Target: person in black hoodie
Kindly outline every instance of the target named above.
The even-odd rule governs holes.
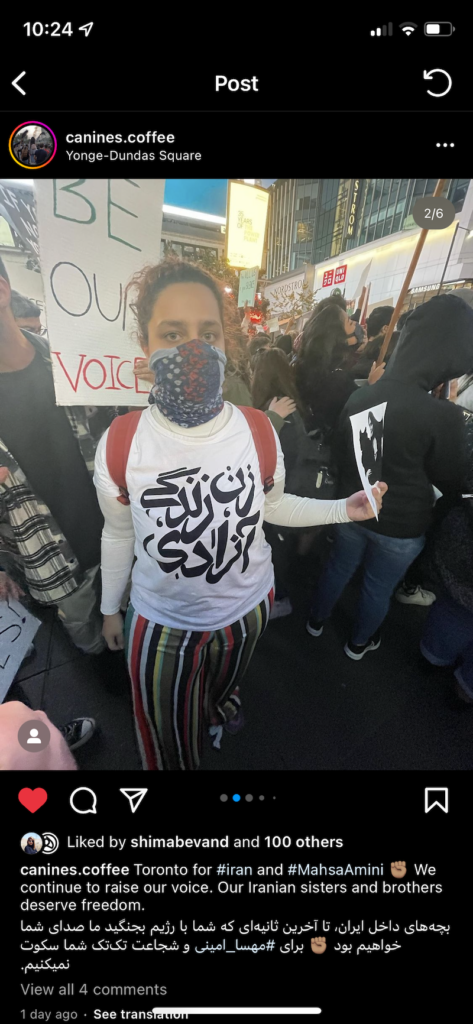
[[[341,414],[336,443],[340,493],[348,493],[360,482],[354,452],[350,416],[385,403],[383,454],[383,478],[389,486],[379,519],[365,525],[347,524],[338,529],[330,559],[321,576],[314,598],[307,630],[311,635],[318,636],[345,586],[362,563],[365,569],[353,636],[343,649],[350,658],[357,660],[380,645],[380,627],[388,611],[391,595],[407,569],[423,548],[434,505],[434,485],[448,499],[454,500],[461,494],[466,472],[465,422],[461,412],[453,403],[440,400],[431,394],[440,384],[473,370],[473,310],[453,294],[439,295],[418,308],[409,316],[389,365],[381,379],[371,387],[359,389],[351,395]]]

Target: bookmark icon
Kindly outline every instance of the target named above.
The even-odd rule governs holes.
[[[131,812],[135,813],[149,789],[144,788],[132,788],[126,789],[120,789],[120,791],[129,801]]]

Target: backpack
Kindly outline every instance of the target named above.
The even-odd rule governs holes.
[[[115,418],[109,428],[106,445],[106,460],[109,474],[121,493],[116,499],[125,506],[130,504],[126,481],[126,469],[131,445],[143,410],[138,410]],[[240,411],[244,414],[252,433],[258,457],[263,488],[265,495],[273,488],[277,459],[277,451],[274,430],[270,421],[264,413],[249,407],[239,406]]]
[[[303,497],[322,499],[333,499],[336,495],[336,474],[329,439],[329,434],[319,428],[307,432],[301,420],[298,425],[297,452],[296,460],[286,477],[285,491]]]

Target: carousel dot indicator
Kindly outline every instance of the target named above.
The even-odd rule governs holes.
[[[241,799],[241,796],[238,794],[234,794],[232,798],[234,802],[238,803]]]
[[[245,799],[248,802],[252,802],[254,798],[252,794],[246,794]]]
[[[264,801],[265,797],[264,795],[260,795],[259,798],[260,801]]]
[[[220,797],[220,801],[223,802],[227,802],[228,800],[228,795],[226,794],[222,794]]]

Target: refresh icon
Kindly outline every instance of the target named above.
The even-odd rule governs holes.
[[[431,81],[434,74],[441,74],[446,77],[447,84],[443,91],[439,92],[434,92],[428,89],[427,90],[427,94],[435,98],[439,98],[443,97],[449,93],[452,87],[452,79],[449,73],[443,69],[437,69],[439,68],[428,71],[424,69],[423,75],[423,79]]]

